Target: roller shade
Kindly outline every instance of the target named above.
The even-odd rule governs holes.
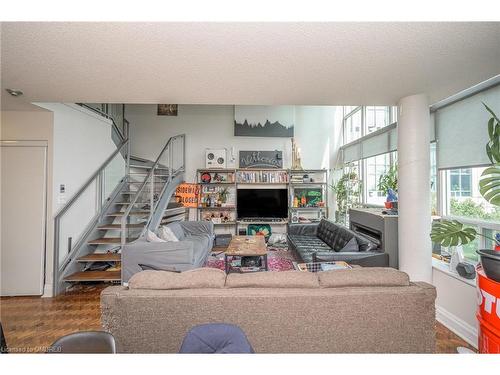
[[[370,137],[366,139],[361,142],[362,158],[366,158],[382,154],[388,152],[389,146],[389,132],[386,132]]]
[[[360,144],[358,143],[350,143],[352,144],[346,146],[342,148],[343,164],[347,163],[361,159]]]
[[[397,123],[393,123],[377,131],[367,135],[342,147],[343,156],[342,163],[343,164],[395,151],[397,151]],[[431,113],[430,126],[430,139],[432,143],[436,140],[435,121],[434,115]]]
[[[438,144],[437,151],[437,161],[439,169],[452,169],[462,167],[470,167],[486,165],[490,163],[485,151],[485,146],[489,139],[488,135],[487,122],[491,116],[483,106],[482,102],[486,103],[492,110],[498,114],[500,113],[500,86],[496,86],[437,110],[435,113],[435,122],[436,136]]]

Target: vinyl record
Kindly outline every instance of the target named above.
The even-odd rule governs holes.
[[[211,181],[211,177],[210,173],[209,173],[206,172],[201,175],[201,182],[204,183],[210,183]]]

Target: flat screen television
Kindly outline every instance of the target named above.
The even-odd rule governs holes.
[[[280,219],[288,218],[288,196],[287,189],[237,189],[237,219],[259,218]]]

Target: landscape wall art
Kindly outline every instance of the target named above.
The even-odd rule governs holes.
[[[294,137],[295,111],[294,106],[247,106],[235,105],[234,136],[240,136],[263,137]]]

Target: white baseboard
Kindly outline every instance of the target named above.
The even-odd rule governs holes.
[[[470,325],[443,308],[436,305],[436,319],[454,333],[460,337],[475,348],[477,349],[478,345],[478,332],[477,328]]]
[[[47,284],[47,282],[44,286],[44,290],[43,293],[42,298],[53,297],[53,285],[51,284]]]

